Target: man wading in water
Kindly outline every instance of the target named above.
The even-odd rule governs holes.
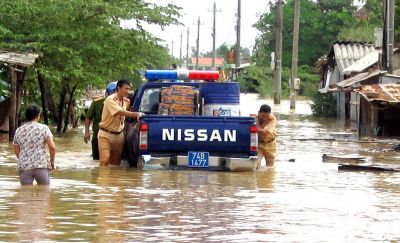
[[[271,107],[265,104],[260,107],[256,120],[258,131],[258,164],[257,169],[260,170],[261,168],[261,162],[263,158],[265,158],[267,167],[273,167],[274,165],[276,154],[276,135],[277,137],[276,128],[277,120],[275,116],[271,114]]]

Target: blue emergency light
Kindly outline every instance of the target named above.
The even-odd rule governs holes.
[[[217,71],[199,70],[194,70],[179,69],[175,70],[146,70],[145,75],[146,79],[151,80],[189,80],[218,80],[219,76],[219,72]]]
[[[150,80],[155,79],[176,79],[178,78],[176,70],[146,70],[145,75],[146,78]]]

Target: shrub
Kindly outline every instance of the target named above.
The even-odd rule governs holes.
[[[336,98],[331,94],[330,93],[326,94],[322,94],[318,92],[316,92],[312,98],[314,104],[311,105],[312,112],[314,116],[321,117],[336,117]]]

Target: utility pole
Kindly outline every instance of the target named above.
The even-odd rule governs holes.
[[[290,109],[295,109],[296,105],[296,91],[294,86],[295,78],[297,78],[297,74],[298,54],[298,50],[299,32],[299,28],[300,8],[300,0],[295,0],[295,10],[294,14],[293,31],[293,39],[292,60],[292,64],[290,88]]]
[[[218,10],[217,11],[216,4],[214,1],[213,12],[213,34],[212,32],[213,42],[212,59],[212,67],[215,67],[216,51],[216,12],[220,12],[222,11]]]
[[[183,35],[181,31],[180,40],[180,56],[179,61],[180,63],[179,65],[181,68],[182,64],[182,43]]]
[[[236,25],[237,33],[236,51],[236,60],[235,64],[236,70],[237,71],[240,66],[240,42],[241,24],[241,0],[238,0],[237,20],[237,27]]]
[[[390,73],[394,72],[393,71],[392,60],[393,53],[394,37],[394,0],[385,0],[384,3],[384,20],[383,41],[383,60],[382,64],[384,70],[386,70]]]
[[[174,40],[172,40],[172,44],[171,55],[173,58],[174,54]]]
[[[187,40],[186,55],[186,67],[188,67],[189,63],[189,26],[187,29]]]
[[[281,0],[277,0],[276,5],[277,16],[276,23],[276,36],[275,57],[274,73],[275,83],[274,104],[280,104],[281,90],[281,78],[282,68],[281,70],[282,62],[282,41],[283,11],[282,4],[283,6],[283,1]]]
[[[196,70],[200,69],[199,68],[199,46],[200,30],[200,15],[198,18],[198,24],[197,22],[198,28],[197,38],[196,45]]]

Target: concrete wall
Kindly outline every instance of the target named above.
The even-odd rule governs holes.
[[[400,77],[386,76],[382,76],[381,79],[381,83],[384,84],[398,82],[400,82]]]

